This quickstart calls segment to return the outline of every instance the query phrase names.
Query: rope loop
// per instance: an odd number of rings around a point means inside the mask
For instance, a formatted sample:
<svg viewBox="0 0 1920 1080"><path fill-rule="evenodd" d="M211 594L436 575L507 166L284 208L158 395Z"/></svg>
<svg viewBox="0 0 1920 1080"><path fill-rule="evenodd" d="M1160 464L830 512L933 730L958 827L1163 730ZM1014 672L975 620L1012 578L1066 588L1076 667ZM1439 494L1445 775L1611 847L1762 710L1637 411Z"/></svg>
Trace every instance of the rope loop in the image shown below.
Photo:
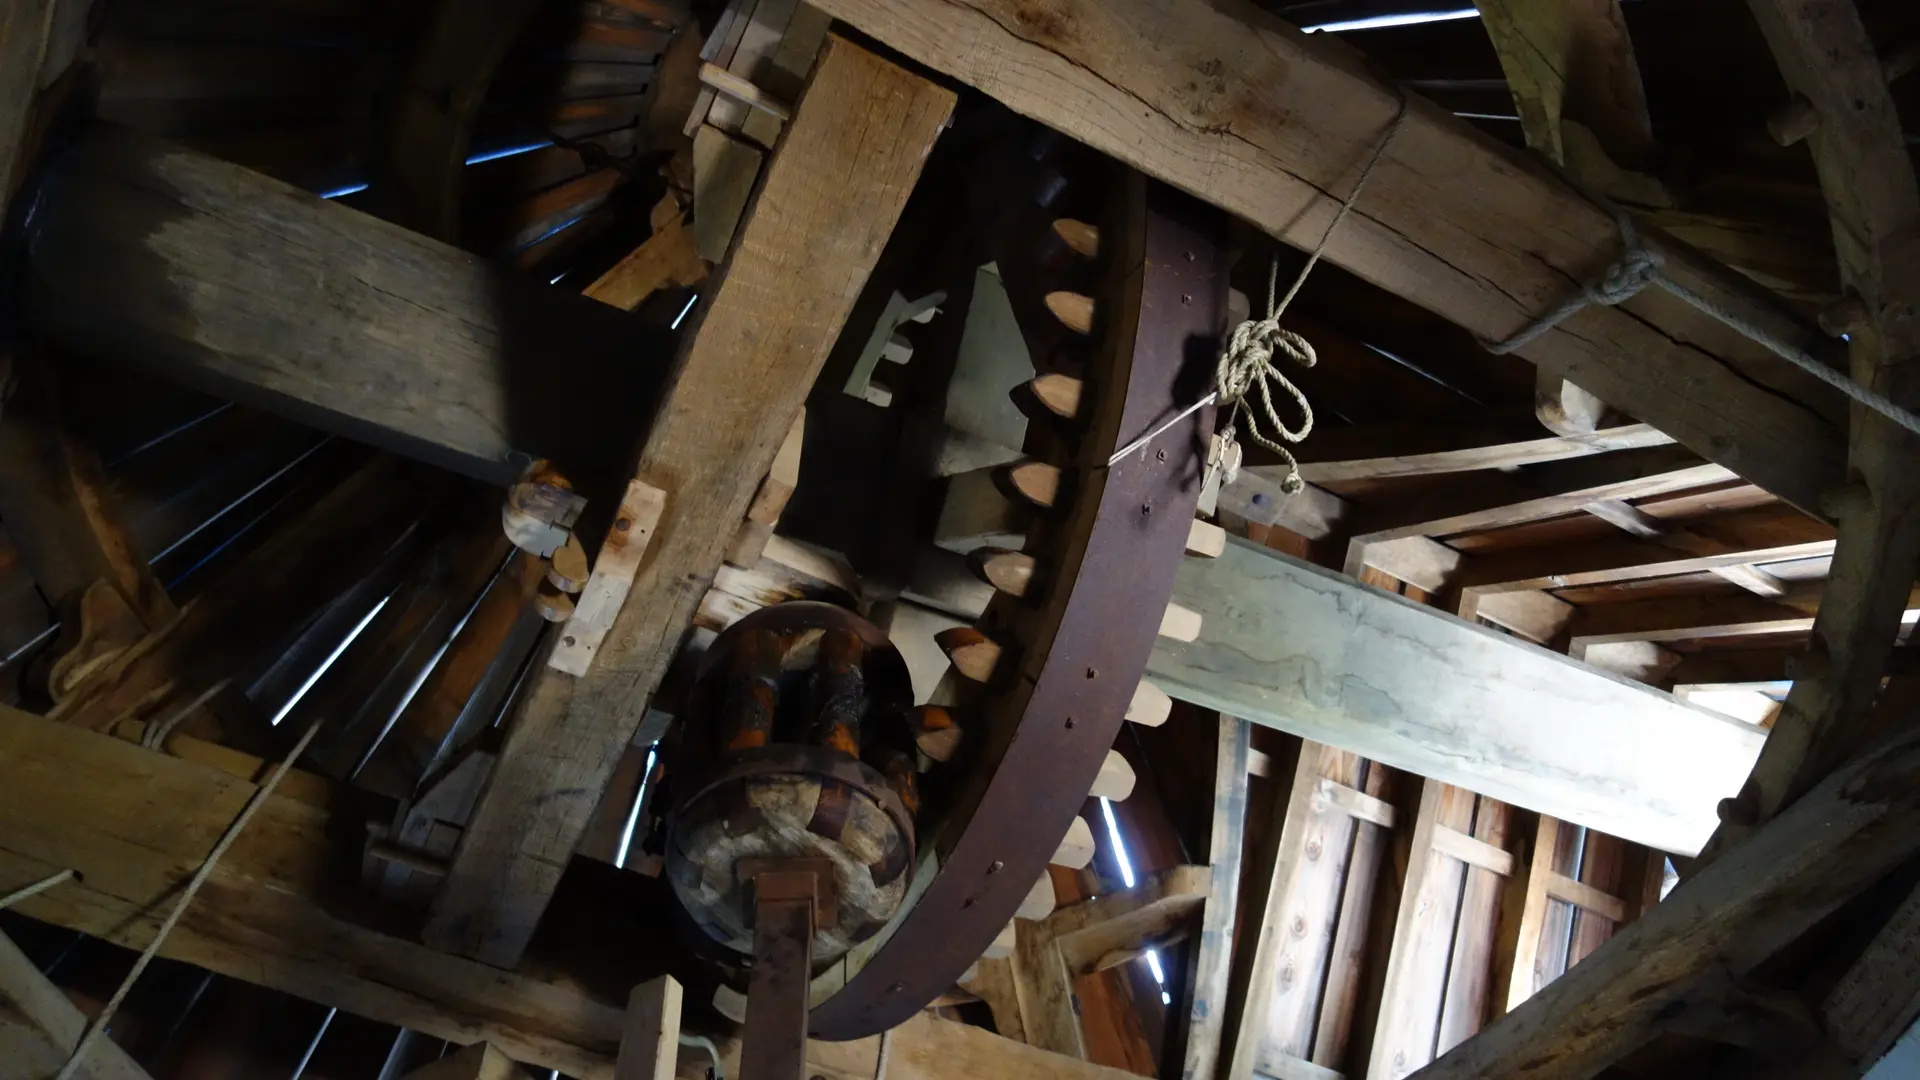
<svg viewBox="0 0 1920 1080"><path fill-rule="evenodd" d="M1282 456L1290 470L1281 485L1291 495L1305 488L1294 458L1284 443L1299 443L1311 434L1315 417L1306 396L1273 361L1280 355L1303 367L1315 367L1317 354L1304 336L1280 326L1275 315L1264 319L1243 321L1234 328L1221 355L1216 376L1220 404L1233 410L1222 439L1230 445L1242 415L1246 415L1249 435L1257 442ZM1276 385L1288 394L1298 406L1302 421L1297 429L1289 427L1276 408L1273 391ZM1272 437L1265 434L1246 400L1257 387Z"/></svg>

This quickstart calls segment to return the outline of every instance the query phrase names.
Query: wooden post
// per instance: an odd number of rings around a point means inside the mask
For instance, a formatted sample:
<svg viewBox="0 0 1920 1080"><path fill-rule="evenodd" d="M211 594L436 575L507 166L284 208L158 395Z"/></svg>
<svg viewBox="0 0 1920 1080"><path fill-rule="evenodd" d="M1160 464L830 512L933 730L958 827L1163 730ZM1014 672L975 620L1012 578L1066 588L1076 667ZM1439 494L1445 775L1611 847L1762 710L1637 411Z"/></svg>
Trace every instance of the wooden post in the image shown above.
<svg viewBox="0 0 1920 1080"><path fill-rule="evenodd" d="M689 333L669 380L671 386L644 446L637 476L667 493L666 508L623 609L584 678L540 666L528 689L488 788L463 839L424 934L433 944L508 967L517 962L623 748L631 738L789 427L896 221L954 101L952 93L838 38L828 40L728 260Z"/></svg>
<svg viewBox="0 0 1920 1080"><path fill-rule="evenodd" d="M681 984L669 974L634 987L629 999L614 1080L672 1080L676 1070L683 995Z"/></svg>

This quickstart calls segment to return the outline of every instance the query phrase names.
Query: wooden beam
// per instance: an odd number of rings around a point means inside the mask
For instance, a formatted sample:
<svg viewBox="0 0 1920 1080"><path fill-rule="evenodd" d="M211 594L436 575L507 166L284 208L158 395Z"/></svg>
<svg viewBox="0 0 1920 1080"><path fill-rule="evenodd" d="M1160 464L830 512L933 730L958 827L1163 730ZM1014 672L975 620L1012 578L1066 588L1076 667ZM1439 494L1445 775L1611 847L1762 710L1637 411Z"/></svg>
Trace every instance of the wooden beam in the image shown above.
<svg viewBox="0 0 1920 1080"><path fill-rule="evenodd" d="M635 987L629 998L614 1080L672 1080L677 1064L683 997L682 987L672 975L663 975Z"/></svg>
<svg viewBox="0 0 1920 1080"><path fill-rule="evenodd" d="M406 1074L403 1080L515 1080L524 1075L514 1062L489 1043L476 1043Z"/></svg>
<svg viewBox="0 0 1920 1080"><path fill-rule="evenodd" d="M277 794L265 803L162 949L162 955L455 1043L488 1040L521 1061L581 1077L608 1078L623 1022L619 1002L596 998L563 975L535 977L502 971L357 924L338 912L339 863L327 808ZM150 751L116 738L0 708L0 880L11 886L72 867L82 878L23 901L21 914L138 949L145 945L172 898L254 791L256 784L213 767Z"/></svg>
<svg viewBox="0 0 1920 1080"><path fill-rule="evenodd" d="M1885 923L1864 952L1825 999L1821 1012L1826 1031L1852 1059L1863 1064L1877 1062L1920 1015L1920 889L1916 889Z"/></svg>
<svg viewBox="0 0 1920 1080"><path fill-rule="evenodd" d="M1134 887L1062 908L1048 916L1043 926L1059 948L1069 971L1077 976L1106 970L1139 957L1147 950L1182 940L1209 893L1212 874L1207 866L1180 866L1153 873Z"/></svg>
<svg viewBox="0 0 1920 1080"><path fill-rule="evenodd" d="M1204 615L1208 631L1194 644L1158 641L1148 667L1151 679L1169 694L1532 809L1680 854L1699 848L1716 824L1715 803L1736 789L1759 750L1762 733L1553 653L1236 538L1218 559L1186 561L1176 579L1174 600ZM1668 748L1658 756L1640 752L1648 744Z"/></svg>
<svg viewBox="0 0 1920 1080"><path fill-rule="evenodd" d="M1553 863L1561 823L1544 813L1538 817L1532 836L1522 843L1522 860L1528 871L1524 874L1513 874L1506 879L1500 920L1495 933L1490 994L1491 1016L1497 1018L1516 1008L1535 992L1535 973L1548 912L1547 878L1553 874Z"/></svg>
<svg viewBox="0 0 1920 1080"><path fill-rule="evenodd" d="M1011 1080L1137 1080L1137 1074L1052 1053L995 1034L980 1027L938 1019L923 1011L893 1030L886 1074L887 1080L950 1080L954 1077L1005 1077ZM871 1080L877 1074L880 1040L879 1036L845 1042L808 1041L806 1052L807 1074L834 1080ZM722 1056L727 1077L738 1076L738 1041L725 1043Z"/></svg>
<svg viewBox="0 0 1920 1080"><path fill-rule="evenodd" d="M1024 0L824 0L818 6L896 49L1138 169L1205 198L1304 250L1316 245L1361 166L1393 125L1405 94L1379 81L1343 46L1309 37L1241 0L1195 7L1172 0L1137 0L1042 11ZM1488 339L1503 340L1564 299L1620 249L1613 220L1545 169L1517 161L1496 139L1416 98L1364 195L1325 250L1327 259ZM1521 353L1804 509L1841 478L1843 451L1839 434L1821 417L1836 414L1835 399L1818 390L1812 410L1747 380L1738 364L1761 354L1683 306L1641 297L1622 308L1588 309ZM1739 276L1655 234L1642 235L1669 253L1668 272L1818 348L1830 344L1811 328L1784 320Z"/></svg>
<svg viewBox="0 0 1920 1080"><path fill-rule="evenodd" d="M21 1077L51 1077L58 1073L81 1038L88 1020L60 988L50 981L12 941L0 933L0 1058ZM151 1080L149 1074L104 1034L94 1040L76 1076L84 1080Z"/></svg>
<svg viewBox="0 0 1920 1080"><path fill-rule="evenodd" d="M1492 1075L1519 1080L1591 1077L1656 1034L1664 1017L1684 1015L1688 999L1716 981L1743 978L1866 886L1920 851L1920 832L1909 827L1920 810L1920 731L1909 728L1838 770L1777 816L1726 850L1589 957L1515 1010L1414 1076L1422 1080L1464 1080Z"/></svg>
<svg viewBox="0 0 1920 1080"><path fill-rule="evenodd" d="M1644 424L1633 424L1583 435L1513 440L1518 431L1505 428L1422 429L1388 424L1378 429L1331 428L1300 446L1301 476L1314 484L1520 467L1611 452L1670 445L1674 439Z"/></svg>
<svg viewBox="0 0 1920 1080"><path fill-rule="evenodd" d="M1431 1060L1442 1016L1447 972L1467 867L1435 842L1444 830L1459 836L1473 821L1474 793L1429 779L1424 784L1415 821L1367 1076L1396 1080Z"/></svg>
<svg viewBox="0 0 1920 1080"><path fill-rule="evenodd" d="M1191 1003L1182 1080L1214 1080L1226 1021L1228 987L1239 896L1249 784L1251 725L1245 720L1222 714L1220 718L1208 863L1212 869L1199 938L1189 978Z"/></svg>
<svg viewBox="0 0 1920 1080"><path fill-rule="evenodd" d="M1920 303L1920 186L1882 65L1855 5L1847 0L1749 0L1789 88L1810 106L1819 126L1808 139L1832 220L1843 285L1851 371L1870 386L1911 408L1919 401L1904 367L1920 350L1920 327L1907 313ZM1851 487L1833 500L1842 530L1809 647L1818 665L1795 683L1745 793L1758 821L1767 820L1858 749L1871 732L1872 707L1920 559L1920 473L1910 466L1920 452L1920 438L1874 410L1852 408L1848 464ZM1745 826L1734 825L1716 839L1716 850Z"/></svg>
<svg viewBox="0 0 1920 1080"><path fill-rule="evenodd" d="M577 470L611 469L628 460L665 373L670 332L576 294L548 287L469 254L225 162L127 130L99 124L49 162L29 234L27 317L56 345L127 363L327 429L499 483L514 478L528 455L553 459ZM545 357L567 355L567 377L556 378Z"/></svg>
<svg viewBox="0 0 1920 1080"><path fill-rule="evenodd" d="M732 537L891 231L955 100L953 94L840 38L829 38L745 219L732 255L712 287L670 375L670 388L640 456L637 478L667 493L667 506L620 614L584 678L578 678L539 667L424 932L429 943L510 966L517 961L599 796L726 553Z"/></svg>
<svg viewBox="0 0 1920 1080"><path fill-rule="evenodd" d="M1564 165L1569 164L1569 148L1563 136L1563 121L1576 121L1592 132L1609 158L1623 166L1638 167L1653 148L1653 135L1639 69L1618 0L1576 0L1542 3L1531 0L1483 0L1477 5L1511 88L1528 145Z"/></svg>

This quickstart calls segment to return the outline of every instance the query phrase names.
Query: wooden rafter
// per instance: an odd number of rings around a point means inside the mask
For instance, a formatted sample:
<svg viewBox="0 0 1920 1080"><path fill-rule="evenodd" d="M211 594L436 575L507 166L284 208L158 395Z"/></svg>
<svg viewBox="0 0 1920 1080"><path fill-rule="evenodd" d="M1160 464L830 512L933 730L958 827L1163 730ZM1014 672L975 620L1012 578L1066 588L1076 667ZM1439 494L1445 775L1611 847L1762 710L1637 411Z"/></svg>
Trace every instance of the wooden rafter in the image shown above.
<svg viewBox="0 0 1920 1080"><path fill-rule="evenodd" d="M485 795L461 843L426 930L427 941L510 966L522 952L604 787L724 556L756 490L890 232L953 105L954 95L841 39L830 39L748 212L732 253L689 332L641 455L637 477L667 494L667 505L618 620L584 679L542 665L529 686Z"/></svg>

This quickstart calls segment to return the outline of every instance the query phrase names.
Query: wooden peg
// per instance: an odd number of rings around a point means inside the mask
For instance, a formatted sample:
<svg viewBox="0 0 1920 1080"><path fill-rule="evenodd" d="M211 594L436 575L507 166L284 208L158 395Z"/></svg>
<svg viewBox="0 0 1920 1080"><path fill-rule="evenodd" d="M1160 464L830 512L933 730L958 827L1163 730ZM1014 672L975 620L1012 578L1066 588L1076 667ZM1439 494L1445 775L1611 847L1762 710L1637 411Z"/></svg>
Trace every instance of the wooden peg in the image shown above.
<svg viewBox="0 0 1920 1080"><path fill-rule="evenodd" d="M562 623L571 619L575 611L575 602L571 596L562 591L549 580L541 580L534 599L534 606L544 620L553 623Z"/></svg>
<svg viewBox="0 0 1920 1080"><path fill-rule="evenodd" d="M1046 307L1069 329L1083 335L1092 334L1094 319L1094 301L1085 295L1064 291L1057 291L1048 294L1045 298Z"/></svg>
<svg viewBox="0 0 1920 1080"><path fill-rule="evenodd" d="M971 553L968 560L970 568L977 578L1000 591L1016 597L1025 596L1031 587L1037 564L1035 557L1026 553L997 547L982 547Z"/></svg>
<svg viewBox="0 0 1920 1080"><path fill-rule="evenodd" d="M1198 639L1202 626L1202 616L1198 613L1175 604L1169 604L1165 610L1159 630L1159 635L1179 642L1192 642Z"/></svg>
<svg viewBox="0 0 1920 1080"><path fill-rule="evenodd" d="M1092 861L1096 848L1094 837L1090 827L1083 817L1075 817L1051 860L1051 864L1075 870L1083 869Z"/></svg>
<svg viewBox="0 0 1920 1080"><path fill-rule="evenodd" d="M962 728L956 723L950 710L941 705L919 705L910 716L915 731L916 745L929 759L939 762L950 761L963 738Z"/></svg>
<svg viewBox="0 0 1920 1080"><path fill-rule="evenodd" d="M1070 250L1085 258L1091 259L1097 257L1099 245L1099 232L1097 228L1084 222L1065 218L1054 221L1052 228L1055 234Z"/></svg>
<svg viewBox="0 0 1920 1080"><path fill-rule="evenodd" d="M948 657L955 670L970 680L984 683L990 681L1001 656L1000 646L974 627L956 627L941 632L935 636L936 643Z"/></svg>
<svg viewBox="0 0 1920 1080"><path fill-rule="evenodd" d="M1798 98L1774 112L1767 122L1768 131L1779 146L1788 147L1796 144L1811 135L1820 126L1820 116L1813 104L1804 98Z"/></svg>
<svg viewBox="0 0 1920 1080"><path fill-rule="evenodd" d="M1226 532L1221 527L1196 518L1191 524L1186 545L1186 552L1191 555L1214 558L1222 554L1226 545Z"/></svg>
<svg viewBox="0 0 1920 1080"><path fill-rule="evenodd" d="M1090 797L1105 798L1114 801L1123 801L1131 794L1136 782L1135 773L1122 755L1115 751L1109 751L1089 792Z"/></svg>
<svg viewBox="0 0 1920 1080"><path fill-rule="evenodd" d="M1136 689L1125 716L1128 721L1152 727L1163 725L1171 714L1172 698L1150 682L1142 680Z"/></svg>
<svg viewBox="0 0 1920 1080"><path fill-rule="evenodd" d="M1837 338L1861 332L1868 327L1870 313L1865 303L1858 295L1850 293L1825 307L1818 313L1817 320L1822 330L1831 336Z"/></svg>
<svg viewBox="0 0 1920 1080"><path fill-rule="evenodd" d="M1004 487L1037 506L1048 508L1054 507L1058 498L1061 481L1061 470L1056 466L1043 462L1030 460L1002 467L1000 474Z"/></svg>
<svg viewBox="0 0 1920 1080"><path fill-rule="evenodd" d="M576 534L570 534L565 543L554 552L547 573L547 579L554 587L567 594L578 594L583 590L589 575L587 555Z"/></svg>
<svg viewBox="0 0 1920 1080"><path fill-rule="evenodd" d="M1016 913L1016 918L1037 921L1043 919L1052 914L1058 904L1050 872L1043 872L1025 898Z"/></svg>
<svg viewBox="0 0 1920 1080"><path fill-rule="evenodd" d="M1065 419L1072 419L1078 415L1081 405L1084 384L1081 379L1061 374L1051 373L1037 376L1028 385L1035 398L1051 413Z"/></svg>

